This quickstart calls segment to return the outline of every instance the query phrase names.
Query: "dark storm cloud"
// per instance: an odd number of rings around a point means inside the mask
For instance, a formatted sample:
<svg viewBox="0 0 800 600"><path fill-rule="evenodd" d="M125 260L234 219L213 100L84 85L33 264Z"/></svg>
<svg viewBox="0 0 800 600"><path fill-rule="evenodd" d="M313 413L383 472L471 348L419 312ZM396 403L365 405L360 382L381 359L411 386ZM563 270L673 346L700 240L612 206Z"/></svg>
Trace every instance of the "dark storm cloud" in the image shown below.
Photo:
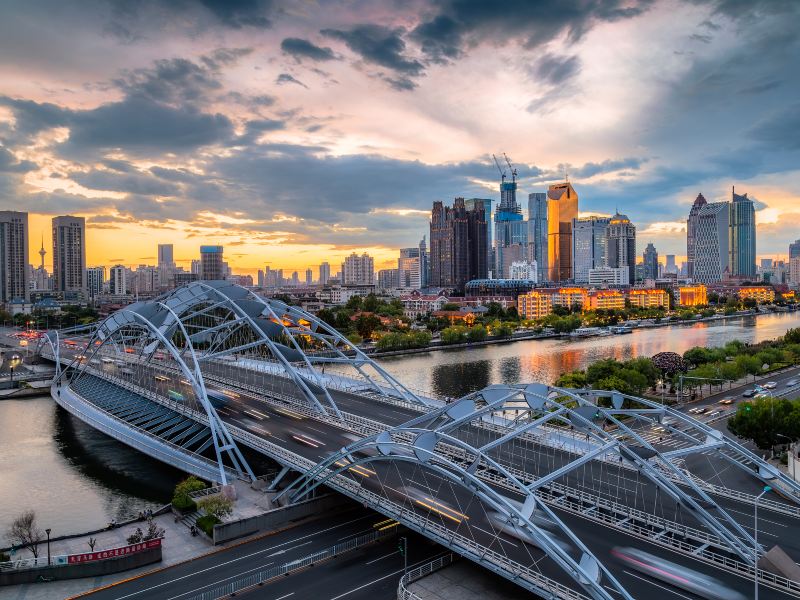
<svg viewBox="0 0 800 600"><path fill-rule="evenodd" d="M153 68L139 69L127 72L121 77L114 80L115 85L129 96L145 98L155 102L174 103L194 102L207 99L209 93L219 91L222 87L216 75L209 70L187 59L176 58L157 60Z"/></svg>
<svg viewBox="0 0 800 600"><path fill-rule="evenodd" d="M268 119L260 119L256 120L247 121L245 133L237 138L233 145L241 146L245 146L256 143L263 134L284 129L286 125L284 121Z"/></svg>
<svg viewBox="0 0 800 600"><path fill-rule="evenodd" d="M380 25L370 24L361 24L348 30L330 29L325 29L320 32L326 36L343 41L349 49L360 56L366 62L387 68L406 77L420 76L424 68L421 62L404 55L406 48L406 44L402 37L405 32L404 28L391 28Z"/></svg>
<svg viewBox="0 0 800 600"><path fill-rule="evenodd" d="M121 173L94 169L87 172L75 172L70 175L71 179L84 187L95 190L120 192L134 194L161 196L174 196L180 192L180 186L158 178L147 172L137 172Z"/></svg>
<svg viewBox="0 0 800 600"><path fill-rule="evenodd" d="M622 159L608 159L598 163L594 162L587 163L580 167L569 170L569 175L576 178L588 178L600 174L615 172L623 170L638 170L648 159L631 157Z"/></svg>
<svg viewBox="0 0 800 600"><path fill-rule="evenodd" d="M529 48L538 46L565 34L570 41L576 41L595 24L633 18L643 13L653 4L651 0L641 0L630 2L621 0L507 0L500 5L479 0L445 0L433 16L416 27L412 33L412 38L421 45L422 51L433 61L456 58L470 46L489 39L494 43L511 39L520 39Z"/></svg>
<svg viewBox="0 0 800 600"><path fill-rule="evenodd" d="M306 58L316 61L330 61L336 58L331 48L327 47L320 47L305 39L299 38L286 38L281 43L281 50L285 53L299 60Z"/></svg>
<svg viewBox="0 0 800 600"><path fill-rule="evenodd" d="M282 73L277 76L275 83L278 85L290 84L296 84L305 88L309 87L291 75L287 73Z"/></svg>
<svg viewBox="0 0 800 600"><path fill-rule="evenodd" d="M37 169L39 167L34 162L26 160L18 160L14 155L14 154L2 146L0 146L0 172L11 173L23 173Z"/></svg>
<svg viewBox="0 0 800 600"><path fill-rule="evenodd" d="M580 70L580 59L576 56L560 56L549 53L541 57L535 64L532 73L537 80L554 86L561 85L575 76Z"/></svg>
<svg viewBox="0 0 800 600"><path fill-rule="evenodd" d="M271 21L268 17L273 3L268 0L199 0L200 4L204 6L224 24L237 29L244 27L266 28L271 25ZM169 0L164 4L170 4Z"/></svg>
<svg viewBox="0 0 800 600"><path fill-rule="evenodd" d="M772 149L790 151L796 151L800 150L800 113L800 104L793 104L787 108L775 112L765 117L753 126L748 133L751 138L767 145Z"/></svg>

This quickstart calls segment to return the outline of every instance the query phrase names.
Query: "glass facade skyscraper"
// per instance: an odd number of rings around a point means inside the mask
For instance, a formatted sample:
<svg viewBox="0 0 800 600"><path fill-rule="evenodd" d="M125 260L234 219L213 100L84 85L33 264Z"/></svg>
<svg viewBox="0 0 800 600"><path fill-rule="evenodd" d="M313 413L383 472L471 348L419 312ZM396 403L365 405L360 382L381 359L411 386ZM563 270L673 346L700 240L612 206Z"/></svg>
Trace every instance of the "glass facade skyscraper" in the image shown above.
<svg viewBox="0 0 800 600"><path fill-rule="evenodd" d="M572 251L573 265L573 276L575 283L589 283L589 271L606 265L606 231L610 222L610 218L586 217L572 220L572 233L573 247Z"/></svg>
<svg viewBox="0 0 800 600"><path fill-rule="evenodd" d="M686 264L687 272L687 276L691 278L694 277L694 267L695 263L697 226L700 212L707 202L702 193L699 193L694 202L690 211L687 221L687 259Z"/></svg>
<svg viewBox="0 0 800 600"><path fill-rule="evenodd" d="M526 256L527 236L526 224L523 219L521 208L516 199L517 181L502 181L500 189L501 193L501 202L495 214L495 267L494 278L508 278L511 263L524 260Z"/></svg>
<svg viewBox="0 0 800 600"><path fill-rule="evenodd" d="M548 213L547 217L548 229L548 263L549 275L547 280L556 282L569 280L573 278L572 269L572 225L573 219L578 219L578 196L569 181L549 186L547 194L548 200Z"/></svg>
<svg viewBox="0 0 800 600"><path fill-rule="evenodd" d="M537 264L537 279L540 283L548 280L548 223L547 194L543 192L529 193L528 202L528 227L527 232L528 254L528 262Z"/></svg>
<svg viewBox="0 0 800 600"><path fill-rule="evenodd" d="M756 239L755 212L753 202L748 198L747 194L739 195L733 191L730 205L729 224L729 267L731 276L746 277L755 277L757 273L756 268Z"/></svg>
<svg viewBox="0 0 800 600"><path fill-rule="evenodd" d="M607 244L606 259L607 266L611 268L627 268L629 273L629 282L633 283L636 279L636 229L627 216L618 213L611 217L607 230L606 237Z"/></svg>

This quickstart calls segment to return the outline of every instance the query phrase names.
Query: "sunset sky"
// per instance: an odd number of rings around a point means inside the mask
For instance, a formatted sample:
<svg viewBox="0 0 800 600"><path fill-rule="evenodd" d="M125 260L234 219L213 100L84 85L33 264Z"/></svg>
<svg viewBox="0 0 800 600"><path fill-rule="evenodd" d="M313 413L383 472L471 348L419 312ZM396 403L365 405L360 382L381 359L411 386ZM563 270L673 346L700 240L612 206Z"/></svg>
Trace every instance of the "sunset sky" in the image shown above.
<svg viewBox="0 0 800 600"><path fill-rule="evenodd" d="M800 237L800 2L775 0L585 0L272 2L255 0L220 1L0 0L0 208L31 212L31 262L36 263L42 234L50 258L49 219L56 214L79 214L88 218L88 264L155 264L156 243L172 242L181 265L198 256L200 243L221 243L235 272L250 272L267 265L292 271L327 260L334 264L354 249L374 254L377 268L388 266L402 246L415 245L427 230L431 202L461 196L499 197L497 172L490 155L506 152L520 172L520 200L569 174L584 213L626 212L638 227L638 253L652 240L661 254L685 254L685 217L698 191L711 200L729 199L731 187L756 199L759 257L786 256L788 243Z"/></svg>

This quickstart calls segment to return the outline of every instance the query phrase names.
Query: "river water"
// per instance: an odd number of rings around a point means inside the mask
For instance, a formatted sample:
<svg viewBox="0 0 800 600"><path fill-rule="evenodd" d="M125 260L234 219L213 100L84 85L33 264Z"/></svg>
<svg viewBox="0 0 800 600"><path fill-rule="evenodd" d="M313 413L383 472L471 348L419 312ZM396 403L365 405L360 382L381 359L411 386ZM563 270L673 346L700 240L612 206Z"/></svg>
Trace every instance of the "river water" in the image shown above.
<svg viewBox="0 0 800 600"><path fill-rule="evenodd" d="M0 547L5 546L4 534L11 519L23 509L35 509L42 528L52 527L54 536L85 531L104 526L112 519L121 520L168 501L175 483L183 477L181 473L99 433L56 406L48 396L34 399L0 401ZM458 397L491 384L534 381L551 382L565 371L584 367L596 360L604 358L628 359L668 350L682 352L693 346L720 346L731 340L756 342L781 336L788 328L800 327L800 312L794 312L641 330L625 335L577 340L550 339L521 341L464 349L455 349L381 359L381 365L411 388L442 396Z"/></svg>

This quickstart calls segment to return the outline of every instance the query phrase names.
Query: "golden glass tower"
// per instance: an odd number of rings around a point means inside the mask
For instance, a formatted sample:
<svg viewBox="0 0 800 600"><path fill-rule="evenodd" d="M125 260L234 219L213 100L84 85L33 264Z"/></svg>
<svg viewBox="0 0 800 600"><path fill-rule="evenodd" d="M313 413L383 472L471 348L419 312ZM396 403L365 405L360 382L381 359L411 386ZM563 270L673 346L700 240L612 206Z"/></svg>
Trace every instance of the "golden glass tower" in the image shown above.
<svg viewBox="0 0 800 600"><path fill-rule="evenodd" d="M554 282L565 281L572 279L572 220L578 217L578 196L571 184L566 182L551 185L548 189L547 198L548 233L548 256L549 280Z"/></svg>

